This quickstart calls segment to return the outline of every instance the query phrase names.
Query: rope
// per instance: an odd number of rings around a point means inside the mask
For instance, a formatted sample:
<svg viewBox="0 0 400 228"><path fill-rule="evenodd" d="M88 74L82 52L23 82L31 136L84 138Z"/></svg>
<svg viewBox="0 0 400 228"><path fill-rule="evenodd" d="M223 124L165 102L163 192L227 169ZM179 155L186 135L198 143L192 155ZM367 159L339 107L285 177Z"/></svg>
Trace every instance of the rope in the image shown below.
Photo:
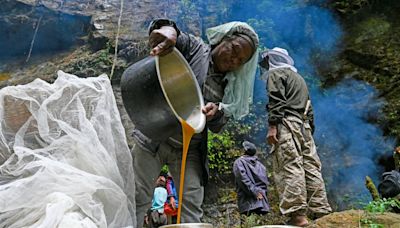
<svg viewBox="0 0 400 228"><path fill-rule="evenodd" d="M112 79L116 63L117 59L118 45L119 35L120 31L121 21L123 9L124 0L121 0L119 16L118 20L117 35L116 33L115 46L114 55L112 69L111 67L110 79Z"/></svg>
<svg viewBox="0 0 400 228"><path fill-rule="evenodd" d="M30 58L34 44L35 40L39 27L40 24L43 16L43 14L42 14L39 19L36 25L35 31L32 39L28 55L25 62L28 62Z"/></svg>

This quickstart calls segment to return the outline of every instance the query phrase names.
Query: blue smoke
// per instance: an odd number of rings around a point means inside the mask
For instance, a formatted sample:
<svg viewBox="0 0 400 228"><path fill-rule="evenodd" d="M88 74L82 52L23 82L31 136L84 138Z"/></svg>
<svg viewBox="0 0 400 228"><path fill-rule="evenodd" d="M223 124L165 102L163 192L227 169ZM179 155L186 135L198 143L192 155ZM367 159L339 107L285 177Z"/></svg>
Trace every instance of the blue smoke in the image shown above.
<svg viewBox="0 0 400 228"><path fill-rule="evenodd" d="M311 60L312 56L334 57L337 53L337 47L340 42L343 33L338 22L329 10L315 5L288 0L271 0L269 1L239 1L238 5L227 20L239 20L249 22L257 31L264 47L272 48L276 46L286 48L294 59L299 72L306 80L311 92L316 122L316 131L314 136L323 165L323 172L330 200L334 209L339 210L351 207L356 207L371 200L367 190L364 184L365 176L369 175L376 184L383 169L377 166L377 159L379 155L388 154L394 147L394 141L386 139L378 126L368 123L368 117L380 115L384 101L377 99L377 91L372 87L361 81L349 80L340 83L334 87L325 90L319 89L320 79ZM255 102L266 102L265 87L265 82L258 80L255 89Z"/></svg>
<svg viewBox="0 0 400 228"><path fill-rule="evenodd" d="M313 95L314 107L316 111L316 124L317 128L314 135L317 142L320 156L323 161L325 178L329 195L337 209L343 209L350 206L355 207L361 206L371 199L364 183L366 176L370 176L377 184L380 174L385 170L377 165L377 160L380 155L388 154L394 148L394 140L384 138L381 130L376 126L366 121L371 117L382 115L381 110L384 101L377 98L377 94L375 89L367 84L359 81L351 80L347 80L340 83L335 87L324 91L313 91Z"/></svg>

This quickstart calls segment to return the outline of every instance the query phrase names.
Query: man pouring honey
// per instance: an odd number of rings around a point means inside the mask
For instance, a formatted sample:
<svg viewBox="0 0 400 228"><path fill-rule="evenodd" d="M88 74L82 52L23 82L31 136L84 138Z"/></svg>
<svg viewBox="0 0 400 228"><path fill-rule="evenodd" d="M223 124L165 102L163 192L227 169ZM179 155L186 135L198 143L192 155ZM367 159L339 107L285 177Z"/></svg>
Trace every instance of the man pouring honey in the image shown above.
<svg viewBox="0 0 400 228"><path fill-rule="evenodd" d="M136 211L138 227L142 227L145 212L150 207L153 191L153 184L163 165L167 164L171 173L176 179L178 194L183 196L181 200L181 214L178 213L178 221L185 223L199 223L203 213L201 206L204 198L204 188L208 178L207 143L207 129L218 133L230 118L239 119L248 114L253 92L253 88L258 58L257 47L259 42L257 34L248 24L241 22L232 22L211 28L206 31L209 44L204 43L200 38L181 32L173 21L166 19L159 19L152 22L149 29L149 43L152 49L149 54L162 56L167 55L175 48L179 50L189 64L196 78L198 84L203 94L205 104L202 110L207 120L205 129L200 133L194 134L192 138L183 137L182 131L178 131L163 142L152 140L136 128L133 134L136 144L132 150L132 154L134 158L134 165L136 189ZM184 141L188 144L187 151L182 153ZM182 177L185 181L184 185L180 185ZM189 131L183 134L190 135L194 133ZM181 172L181 164L184 168ZM185 159L186 167L183 163Z"/></svg>

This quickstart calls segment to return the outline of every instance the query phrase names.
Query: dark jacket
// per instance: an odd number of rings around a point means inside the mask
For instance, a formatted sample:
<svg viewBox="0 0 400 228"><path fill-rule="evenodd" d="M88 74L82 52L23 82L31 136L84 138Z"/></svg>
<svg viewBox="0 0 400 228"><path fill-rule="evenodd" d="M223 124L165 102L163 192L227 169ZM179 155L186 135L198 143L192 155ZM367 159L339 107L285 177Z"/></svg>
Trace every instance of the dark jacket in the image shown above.
<svg viewBox="0 0 400 228"><path fill-rule="evenodd" d="M260 162L256 156L252 156L244 155L239 158L235 161L233 166L233 170L235 177L235 182L237 193L238 205L240 213L247 213L253 210L257 210L263 212L269 212L269 206L267 198L267 189L268 181L266 169L264 165ZM260 193L264 196L262 200L258 200L257 197L258 193Z"/></svg>
<svg viewBox="0 0 400 228"><path fill-rule="evenodd" d="M211 55L211 46L203 42L200 38L181 32L173 21L165 19L159 19L152 22L149 28L149 33L154 30L166 25L174 27L177 31L178 35L175 47L180 51L191 67L203 94L205 104L208 102L212 102L217 103L221 102L224 95L224 90L227 82L224 79L224 75L213 72L213 65ZM208 167L207 148L207 130L209 129L213 132L219 132L228 120L222 111L219 111L212 120L207 121L205 129L200 133L193 136L191 141L189 150L198 150L202 153L203 165L203 185L207 184L209 171ZM133 136L141 147L155 153L160 143L148 138L135 128ZM167 140L167 143L176 148L182 148L182 131L178 131Z"/></svg>
<svg viewBox="0 0 400 228"><path fill-rule="evenodd" d="M294 116L303 119L307 101L309 100L309 92L305 81L302 76L288 68L281 68L269 71L268 74L267 89L269 97L269 102L267 107L269 116L268 121L270 125L276 125L282 122L282 118L286 116ZM310 122L310 126L314 129L312 104L311 104L307 113L307 118Z"/></svg>

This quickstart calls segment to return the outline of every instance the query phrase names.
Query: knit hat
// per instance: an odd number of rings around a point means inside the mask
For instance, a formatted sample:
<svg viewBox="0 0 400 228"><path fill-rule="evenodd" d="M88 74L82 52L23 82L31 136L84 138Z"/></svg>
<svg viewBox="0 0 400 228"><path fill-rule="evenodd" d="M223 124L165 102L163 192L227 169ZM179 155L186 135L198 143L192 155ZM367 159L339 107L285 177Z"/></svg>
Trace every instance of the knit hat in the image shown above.
<svg viewBox="0 0 400 228"><path fill-rule="evenodd" d="M242 144L243 147L245 151L245 155L246 153L247 155L251 156L255 155L257 151L256 146L252 143L248 141L244 141Z"/></svg>

